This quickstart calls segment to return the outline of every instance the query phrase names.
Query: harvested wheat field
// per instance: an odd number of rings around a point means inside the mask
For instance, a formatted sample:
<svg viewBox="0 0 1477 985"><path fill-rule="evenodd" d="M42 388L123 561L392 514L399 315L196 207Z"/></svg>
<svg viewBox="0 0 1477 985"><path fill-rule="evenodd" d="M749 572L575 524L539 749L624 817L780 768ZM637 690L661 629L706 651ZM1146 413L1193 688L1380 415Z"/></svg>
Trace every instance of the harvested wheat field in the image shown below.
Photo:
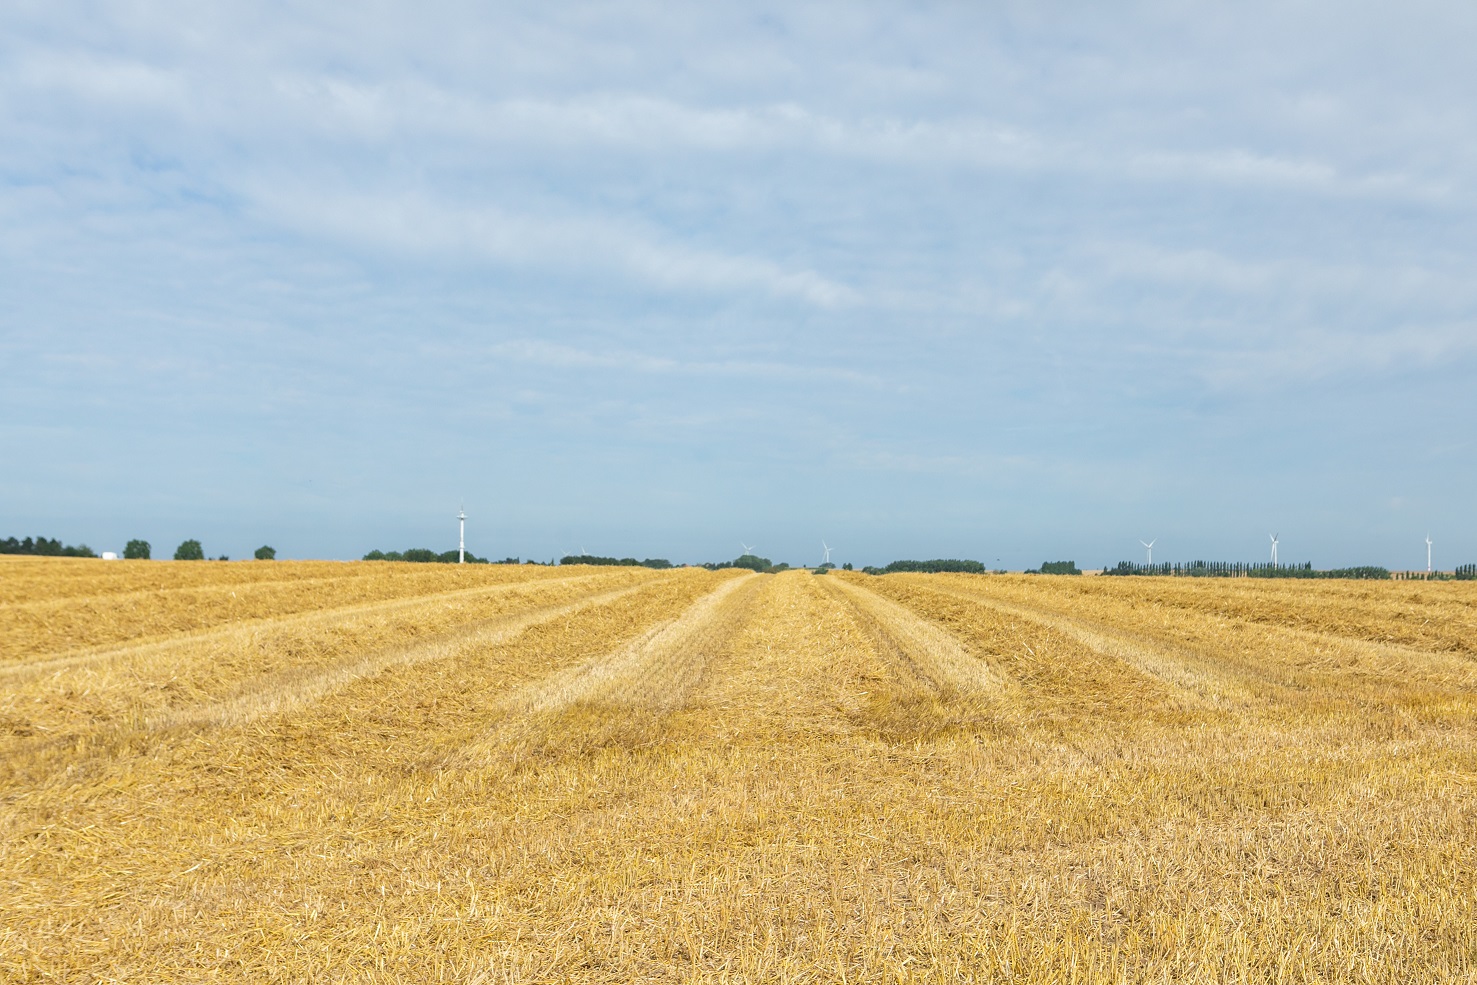
<svg viewBox="0 0 1477 985"><path fill-rule="evenodd" d="M1477 589L1470 583L1334 583L940 575L857 576L570 567L0 559L0 980L8 982L619 982L1466 982L1477 978Z"/></svg>

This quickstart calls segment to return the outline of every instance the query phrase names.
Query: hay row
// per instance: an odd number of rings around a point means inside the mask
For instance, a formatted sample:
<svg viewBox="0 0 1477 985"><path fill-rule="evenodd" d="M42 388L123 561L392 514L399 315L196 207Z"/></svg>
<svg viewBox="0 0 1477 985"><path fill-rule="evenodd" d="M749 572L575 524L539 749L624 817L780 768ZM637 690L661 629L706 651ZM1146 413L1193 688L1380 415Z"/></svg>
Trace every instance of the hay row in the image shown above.
<svg viewBox="0 0 1477 985"><path fill-rule="evenodd" d="M493 586L437 596L370 605L218 629L199 639L190 637L91 654L86 658L44 663L6 676L6 689L0 695L0 749L29 742L54 742L99 731L190 716L192 709L237 701L250 705L249 694L276 693L293 681L306 682L334 673L331 668L354 665L420 645L433 645L474 628L577 601L610 589L658 580L646 573L623 571L522 584Z"/></svg>
<svg viewBox="0 0 1477 985"><path fill-rule="evenodd" d="M1375 701L1399 691L1417 698L1434 690L1477 689L1477 663L1462 653L1443 649L1430 651L1258 620L1232 619L1217 611L1200 611L1188 608L1117 604L1112 600L1048 586L1028 597L993 579L914 581L998 607L1011 606L1029 617L1075 624L1082 631L1144 642L1223 682L1226 687L1267 700L1285 700L1289 689L1315 689L1333 699L1352 699L1363 695ZM1023 597L1032 599L1028 606L1014 601ZM1365 682L1382 681L1372 689Z"/></svg>
<svg viewBox="0 0 1477 985"><path fill-rule="evenodd" d="M567 569L525 566L474 566L480 570L470 575L446 565L438 572L396 570L397 566L364 564L368 575L321 580L234 582L161 591L138 591L83 597L69 597L0 608L0 662L24 661L44 656L150 638L161 638L250 619L268 619L283 615L489 585L537 581L571 574ZM132 577L130 568L119 565L120 577ZM251 574L253 565L238 565L235 570Z"/></svg>

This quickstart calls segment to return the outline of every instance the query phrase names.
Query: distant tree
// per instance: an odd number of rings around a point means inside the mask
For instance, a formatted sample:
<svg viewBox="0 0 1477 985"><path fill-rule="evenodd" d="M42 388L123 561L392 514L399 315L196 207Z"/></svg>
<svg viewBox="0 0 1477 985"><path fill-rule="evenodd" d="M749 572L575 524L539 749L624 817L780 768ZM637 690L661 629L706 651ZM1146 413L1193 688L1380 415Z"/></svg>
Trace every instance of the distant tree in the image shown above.
<svg viewBox="0 0 1477 985"><path fill-rule="evenodd" d="M28 537L21 541L11 536L0 541L0 554L96 558L97 554L86 545L64 546L60 540L47 538L43 536L33 539Z"/></svg>
<svg viewBox="0 0 1477 985"><path fill-rule="evenodd" d="M139 539L133 539L128 541L123 553L124 559L150 559L151 553L151 546L148 541Z"/></svg>
<svg viewBox="0 0 1477 985"><path fill-rule="evenodd" d="M970 560L948 559L935 559L926 561L902 560L892 562L883 569L886 573L905 572L938 573L944 572L984 574L987 570L981 562Z"/></svg>
<svg viewBox="0 0 1477 985"><path fill-rule="evenodd" d="M224 554L220 556L215 560L224 561L228 561L230 560L228 555Z"/></svg>
<svg viewBox="0 0 1477 985"><path fill-rule="evenodd" d="M576 565L642 567L657 569L666 569L674 567L668 559L650 558L640 561L632 557L618 558L583 554L581 555L567 555L559 559L559 565Z"/></svg>
<svg viewBox="0 0 1477 985"><path fill-rule="evenodd" d="M1062 561L1058 562L1044 562L1039 570L1039 573L1046 574L1071 575L1080 575L1081 571L1077 567L1074 561Z"/></svg>
<svg viewBox="0 0 1477 985"><path fill-rule="evenodd" d="M437 555L435 559L442 563L461 563L460 550L450 550ZM470 564L484 564L488 563L487 559L478 557L468 550L465 554L465 563Z"/></svg>
<svg viewBox="0 0 1477 985"><path fill-rule="evenodd" d="M262 546L255 551L254 556L255 560L275 560L276 550L269 546Z"/></svg>
<svg viewBox="0 0 1477 985"><path fill-rule="evenodd" d="M853 571L853 563L848 562L842 565L842 569L846 571Z"/></svg>
<svg viewBox="0 0 1477 985"><path fill-rule="evenodd" d="M174 560L203 560L205 556L200 542L195 539L190 539L181 543L174 553Z"/></svg>

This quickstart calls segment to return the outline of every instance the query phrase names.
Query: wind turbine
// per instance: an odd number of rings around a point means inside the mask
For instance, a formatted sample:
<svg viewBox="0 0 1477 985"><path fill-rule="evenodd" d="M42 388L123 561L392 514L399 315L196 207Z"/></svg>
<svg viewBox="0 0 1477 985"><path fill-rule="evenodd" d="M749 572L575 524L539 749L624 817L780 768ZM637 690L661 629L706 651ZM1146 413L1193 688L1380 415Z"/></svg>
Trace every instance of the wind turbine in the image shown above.
<svg viewBox="0 0 1477 985"><path fill-rule="evenodd" d="M1278 562L1278 547L1279 541L1277 533L1269 534L1271 545L1271 563L1275 566Z"/></svg>
<svg viewBox="0 0 1477 985"><path fill-rule="evenodd" d="M1427 573L1429 578L1432 573L1432 546L1433 542L1428 533L1427 537L1425 538L1428 554Z"/></svg>
<svg viewBox="0 0 1477 985"><path fill-rule="evenodd" d="M822 567L830 563L829 561L831 550L824 540L821 541L823 548L823 556Z"/></svg>
<svg viewBox="0 0 1477 985"><path fill-rule="evenodd" d="M465 563L465 523L466 515L464 511L464 507L459 507L459 511L457 518L459 521L459 564Z"/></svg>
<svg viewBox="0 0 1477 985"><path fill-rule="evenodd" d="M740 541L740 544L744 552L744 555L752 555L755 548Z"/></svg>
<svg viewBox="0 0 1477 985"><path fill-rule="evenodd" d="M1141 544L1146 548L1147 554L1147 564L1152 565L1152 546L1157 542L1157 538L1147 542L1140 540Z"/></svg>

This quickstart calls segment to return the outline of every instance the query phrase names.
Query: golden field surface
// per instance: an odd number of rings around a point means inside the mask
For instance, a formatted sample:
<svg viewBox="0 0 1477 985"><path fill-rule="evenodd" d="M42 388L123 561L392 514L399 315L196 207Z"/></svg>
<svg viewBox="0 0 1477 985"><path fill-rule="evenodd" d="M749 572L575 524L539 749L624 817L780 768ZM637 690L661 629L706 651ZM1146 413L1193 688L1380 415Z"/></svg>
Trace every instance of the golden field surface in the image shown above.
<svg viewBox="0 0 1477 985"><path fill-rule="evenodd" d="M141 562L0 557L0 982L1401 982L1477 982L1477 584L853 574L310 562Z"/></svg>

